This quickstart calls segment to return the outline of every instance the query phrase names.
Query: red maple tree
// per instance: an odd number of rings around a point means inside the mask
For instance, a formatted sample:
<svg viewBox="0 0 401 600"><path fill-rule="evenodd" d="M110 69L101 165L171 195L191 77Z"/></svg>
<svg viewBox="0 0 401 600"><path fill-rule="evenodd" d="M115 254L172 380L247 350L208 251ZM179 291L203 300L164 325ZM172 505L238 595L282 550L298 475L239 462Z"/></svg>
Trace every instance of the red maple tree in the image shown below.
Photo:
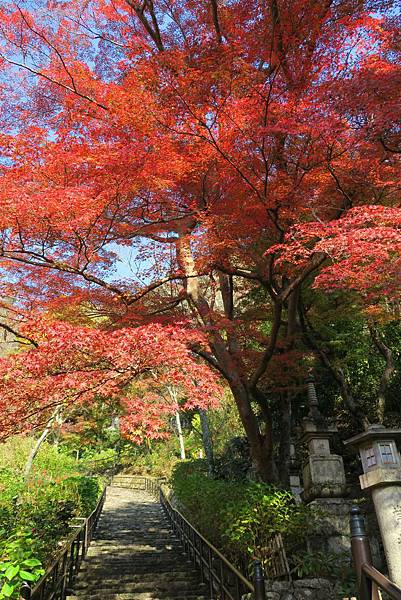
<svg viewBox="0 0 401 600"><path fill-rule="evenodd" d="M76 0L68 2L33 0L26 5L6 1L0 13L1 29L2 108L1 265L7 276L2 289L9 296L11 284L19 303L57 312L64 304L89 306L95 314L108 316L108 328L131 333L138 326L156 322L172 326L186 318L207 336L209 348L190 339L190 349L220 372L232 390L250 445L254 465L265 480L274 480L272 407L266 392L269 382L269 364L296 351L299 322L298 307L300 290L321 272L319 283L364 289L371 286L366 270L374 270L376 289L393 294L395 285L388 286L387 265L396 270L399 263L399 197L400 109L397 98L401 76L396 3L378 0L227 0L140 0ZM133 270L127 277L111 277L110 270L125 247L133 249ZM291 416L288 398L280 427L288 429Z"/></svg>
<svg viewBox="0 0 401 600"><path fill-rule="evenodd" d="M130 386L139 376L157 379L158 385L173 383L180 386L186 399L183 408L216 406L221 390L214 374L193 357L188 347L195 339L194 334L183 327L162 326L158 324L111 330L96 327L89 328L41 317L27 320L20 325L19 332L34 348L0 359L0 436L4 437L18 431L25 431L42 424L48 413L59 407L65 410L78 403L85 404L100 396L114 399L125 408L123 432L135 421L142 431L146 423L146 436L158 438L163 427L163 415L174 413L178 407L166 401L164 396L153 394L149 403L145 394L141 397L130 392ZM203 340L196 336L196 343L204 344ZM135 439L140 442L141 437L138 433Z"/></svg>

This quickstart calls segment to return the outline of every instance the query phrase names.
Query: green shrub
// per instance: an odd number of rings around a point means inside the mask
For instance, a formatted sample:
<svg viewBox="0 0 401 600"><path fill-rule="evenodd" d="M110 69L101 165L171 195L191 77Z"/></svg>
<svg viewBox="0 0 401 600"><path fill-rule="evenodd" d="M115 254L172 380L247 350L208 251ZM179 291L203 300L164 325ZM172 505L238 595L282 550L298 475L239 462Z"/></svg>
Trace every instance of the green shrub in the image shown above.
<svg viewBox="0 0 401 600"><path fill-rule="evenodd" d="M101 485L99 479L78 475L54 478L49 477L32 479L27 487L18 499L17 511L18 517L18 524L29 527L33 531L36 542L37 557L46 562L50 559L59 545L59 541L65 538L69 532L69 524L74 516L89 516L95 507L100 494Z"/></svg>
<svg viewBox="0 0 401 600"><path fill-rule="evenodd" d="M294 553L291 557L291 564L295 575L301 578L319 578L336 580L339 596L348 598L355 597L357 593L357 588L356 575L348 552L342 552L344 553L321 551L310 552Z"/></svg>
<svg viewBox="0 0 401 600"><path fill-rule="evenodd" d="M296 504L291 493L262 483L219 480L212 479L206 474L207 469L205 461L192 461L176 465L171 481L175 496L189 519L211 542L217 546L237 564L246 556L250 559L258 558L266 564L269 560L268 544L274 534L280 532L285 539L296 539L298 544L305 539L311 517L310 510L304 506Z"/></svg>
<svg viewBox="0 0 401 600"><path fill-rule="evenodd" d="M107 449L103 449L99 451L94 451L90 449L84 452L80 460L80 463L84 469L93 473L103 473L114 466L117 458L115 448L109 448Z"/></svg>
<svg viewBox="0 0 401 600"><path fill-rule="evenodd" d="M0 600L5 597L16 595L22 579L33 583L40 575L42 564L47 565L71 532L69 525L72 518L78 516L87 517L95 507L103 487L101 478L87 476L82 474L80 464L73 458L59 451L57 447L48 444L44 444L35 460L28 482L24 482L22 473L32 441L29 446L23 439L19 449L15 439L0 446L0 575ZM29 579L29 566L31 570L31 579Z"/></svg>
<svg viewBox="0 0 401 600"><path fill-rule="evenodd" d="M244 487L242 498L238 504L234 505L230 502L227 508L227 515L228 521L225 536L228 541L229 546L235 552L242 553L246 551L249 556L258 558L267 563L269 559L268 545L273 536L278 533L282 534L285 540L292 542L295 538L299 544L306 539L310 512L305 506L296 504L293 496L290 492L260 483L250 483Z"/></svg>
<svg viewBox="0 0 401 600"><path fill-rule="evenodd" d="M34 556L35 552L35 541L29 528L19 527L9 538L0 542L0 600L13 597L17 598L23 581L31 585L38 581L44 573L41 561Z"/></svg>
<svg viewBox="0 0 401 600"><path fill-rule="evenodd" d="M68 474L73 474L79 472L80 468L80 463L73 457L65 453L60 451L58 447L50 444L45 443L42 447L35 460L33 468L33 471L56 478L61 475L65 476Z"/></svg>
<svg viewBox="0 0 401 600"><path fill-rule="evenodd" d="M3 537L10 534L16 524L16 507L17 501L24 488L23 480L22 476L17 473L10 468L0 468L0 526L3 533Z"/></svg>
<svg viewBox="0 0 401 600"><path fill-rule="evenodd" d="M78 505L80 516L89 516L95 508L102 489L101 483L101 479L94 477L81 476L73 478L73 482L76 486L79 499Z"/></svg>
<svg viewBox="0 0 401 600"><path fill-rule="evenodd" d="M251 461L249 449L249 445L246 438L238 436L228 441L222 453L214 459L214 472L216 477L223 479L246 481L251 467Z"/></svg>
<svg viewBox="0 0 401 600"><path fill-rule="evenodd" d="M140 447L124 449L121 457L125 472L141 475L150 474L156 477L170 477L173 469L179 460L179 452L178 443L174 436L164 441L153 441L151 447L142 446Z"/></svg>

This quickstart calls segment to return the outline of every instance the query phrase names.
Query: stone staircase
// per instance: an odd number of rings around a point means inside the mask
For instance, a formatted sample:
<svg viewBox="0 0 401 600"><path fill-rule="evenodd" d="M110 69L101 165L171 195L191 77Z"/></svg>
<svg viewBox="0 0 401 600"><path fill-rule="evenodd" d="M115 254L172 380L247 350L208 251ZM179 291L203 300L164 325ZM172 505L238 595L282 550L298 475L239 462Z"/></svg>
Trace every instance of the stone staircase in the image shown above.
<svg viewBox="0 0 401 600"><path fill-rule="evenodd" d="M69 600L201 600L210 599L208 586L201 582L200 574L188 560L178 539L174 537L161 506L146 491L120 488L114 486L108 488L105 504L95 535L75 581Z"/></svg>

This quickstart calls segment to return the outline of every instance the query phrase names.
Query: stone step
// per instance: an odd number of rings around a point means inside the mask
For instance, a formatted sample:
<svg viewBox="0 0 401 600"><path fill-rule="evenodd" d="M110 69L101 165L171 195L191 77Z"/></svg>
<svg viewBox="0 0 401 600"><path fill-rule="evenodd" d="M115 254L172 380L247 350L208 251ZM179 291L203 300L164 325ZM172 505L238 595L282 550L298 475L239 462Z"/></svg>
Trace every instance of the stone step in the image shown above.
<svg viewBox="0 0 401 600"><path fill-rule="evenodd" d="M186 566L190 569L192 563L177 560L171 561L164 560L162 561L147 561L143 563L138 561L133 560L132 563L126 563L122 564L117 561L104 564L99 562L95 563L90 563L81 567L80 572L84 573L88 576L98 574L102 574L105 576L109 574L114 577L115 574L144 573L148 572L152 573L157 572L171 572L182 569Z"/></svg>
<svg viewBox="0 0 401 600"><path fill-rule="evenodd" d="M206 585L199 583L199 578L194 577L185 579L171 580L166 581L159 577L155 573L153 580L146 581L124 582L123 583L114 581L108 585L103 582L98 585L89 584L85 586L81 584L73 586L74 591L86 594L104 595L111 594L116 592L123 593L150 592L154 590L166 592L173 589L182 590L191 590L195 589L200 591L206 589Z"/></svg>
<svg viewBox="0 0 401 600"><path fill-rule="evenodd" d="M141 560L134 556L131 561L122 561L117 557L113 558L111 557L106 560L99 560L97 556L95 560L87 559L81 566L80 572L87 572L100 569L106 572L110 570L132 572L136 569L138 572L142 572L146 569L150 570L157 566L159 570L171 569L172 570L189 568L193 563L187 559L186 555L183 554L178 556L174 554L169 557L151 557L146 560Z"/></svg>
<svg viewBox="0 0 401 600"><path fill-rule="evenodd" d="M108 489L104 509L91 545L74 583L72 594L68 598L74 600L208 600L207 585L202 583L200 574L186 555L180 542L171 530L169 523L162 509L150 495L143 491L112 487Z"/></svg>
<svg viewBox="0 0 401 600"><path fill-rule="evenodd" d="M176 551L177 552L182 552L182 546L179 544L173 544L163 543L161 544L145 544L131 545L128 547L121 547L113 545L109 547L105 546L91 548L90 556L98 555L98 556L119 554L123 556L125 555L129 556L136 552L139 556L143 554L152 552L156 553Z"/></svg>
<svg viewBox="0 0 401 600"><path fill-rule="evenodd" d="M121 537L112 537L110 534L110 537L104 537L93 540L91 546L96 547L100 546L109 547L117 546L120 547L126 547L149 544L156 545L154 544L165 545L179 545L180 541L172 536L165 536L161 537L155 536L134 536L129 538Z"/></svg>
<svg viewBox="0 0 401 600"><path fill-rule="evenodd" d="M156 573L148 572L140 574L135 573L123 574L117 574L115 578L111 578L109 573L104 577L95 578L92 576L89 581L80 575L75 580L74 588L84 588L89 586L108 587L113 584L114 585L139 582L154 582ZM157 578L164 582L172 582L184 580L199 581L199 574L196 570L187 569L189 570L162 572L157 571Z"/></svg>
<svg viewBox="0 0 401 600"><path fill-rule="evenodd" d="M151 592L141 592L129 594L117 594L119 593L103 595L73 595L67 596L67 600L148 600L210 600L210 595L207 593L198 592L194 589L192 592L184 590L182 592L174 591L169 594L160 593L156 590Z"/></svg>
<svg viewBox="0 0 401 600"><path fill-rule="evenodd" d="M104 549L99 549L94 548L89 551L85 560L98 557L101 560L118 556L120 556L122 562L131 560L136 557L140 560L146 559L149 556L154 556L164 554L169 557L173 555L182 556L184 553L182 546L165 545L161 547L141 547L144 549L137 549L137 551L127 552L124 548L116 549L108 552Z"/></svg>
<svg viewBox="0 0 401 600"><path fill-rule="evenodd" d="M135 551L139 547L150 545L153 547L158 546L164 547L169 546L179 547L181 544L180 540L172 537L166 537L160 538L155 536L152 538L145 538L123 539L118 538L110 539L105 538L92 541L91 548L105 549L111 551L115 548L121 548L127 550Z"/></svg>
<svg viewBox="0 0 401 600"><path fill-rule="evenodd" d="M83 564L90 563L101 563L106 565L110 562L114 562L118 561L121 565L126 564L131 564L136 561L140 563L157 560L160 561L164 558L171 563L171 560L184 562L186 555L183 550L174 548L170 549L165 548L160 551L154 550L137 553L121 553L116 552L112 553L98 553L95 551L88 553Z"/></svg>

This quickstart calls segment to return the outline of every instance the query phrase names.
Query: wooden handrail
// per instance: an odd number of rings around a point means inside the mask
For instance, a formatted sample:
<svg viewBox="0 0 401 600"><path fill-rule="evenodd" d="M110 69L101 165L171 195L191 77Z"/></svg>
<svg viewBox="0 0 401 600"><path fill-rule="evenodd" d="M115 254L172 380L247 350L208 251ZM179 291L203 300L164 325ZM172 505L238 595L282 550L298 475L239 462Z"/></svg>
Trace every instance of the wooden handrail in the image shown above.
<svg viewBox="0 0 401 600"><path fill-rule="evenodd" d="M254 592L254 587L250 581L233 565L228 560L221 552L198 531L186 518L179 510L175 508L167 498L157 481L143 475L144 479L150 480L154 484L155 484L160 494L161 503L168 506L169 510L175 513L196 535L207 547L211 549L213 553L229 567L233 572L246 586L250 592Z"/></svg>
<svg viewBox="0 0 401 600"><path fill-rule="evenodd" d="M385 592L389 595L392 600L401 600L401 589L395 584L380 572L371 565L367 564L362 564L362 577L375 583L379 589ZM370 587L367 580L365 584L366 587L366 583Z"/></svg>

